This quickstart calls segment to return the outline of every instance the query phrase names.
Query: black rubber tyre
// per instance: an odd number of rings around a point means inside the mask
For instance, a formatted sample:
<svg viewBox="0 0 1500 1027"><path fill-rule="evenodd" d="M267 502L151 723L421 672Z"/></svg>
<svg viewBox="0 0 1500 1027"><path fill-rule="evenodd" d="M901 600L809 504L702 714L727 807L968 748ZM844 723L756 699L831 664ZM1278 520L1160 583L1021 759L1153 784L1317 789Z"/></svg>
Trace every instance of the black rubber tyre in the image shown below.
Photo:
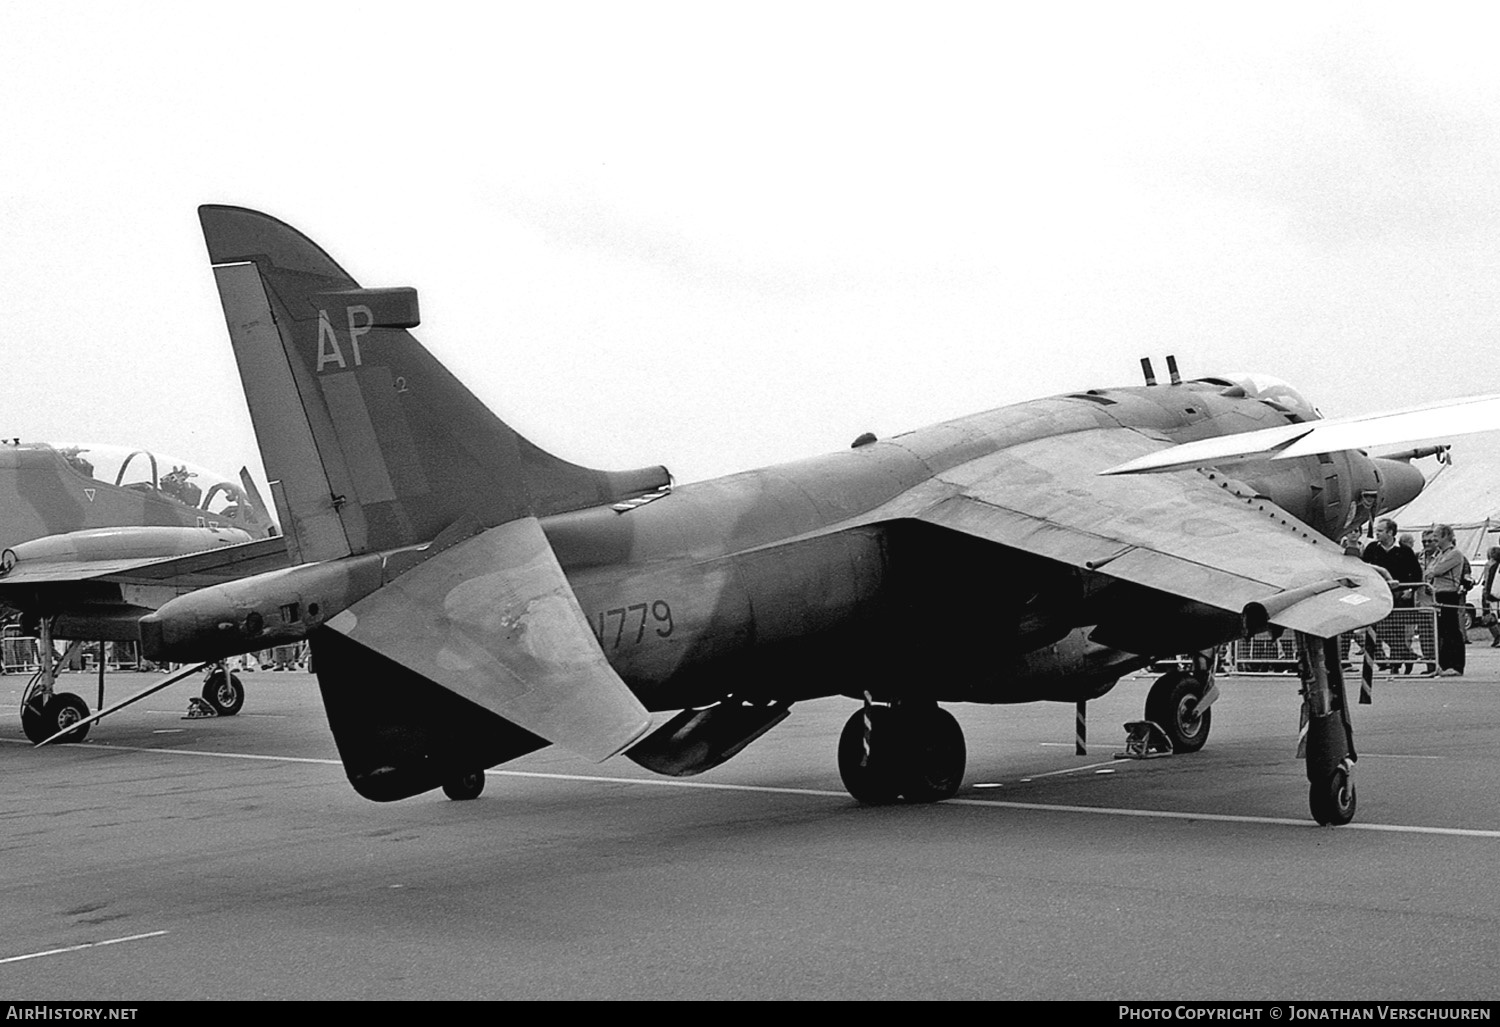
<svg viewBox="0 0 1500 1027"><path fill-rule="evenodd" d="M890 707L870 706L855 712L848 720L841 734L838 747L838 764L841 777L850 795L858 802L868 805L880 805L894 803L900 796L900 773L906 762L903 751L900 713Z"/></svg>
<svg viewBox="0 0 1500 1027"><path fill-rule="evenodd" d="M903 782L900 786L901 797L907 802L918 803L941 801L955 796L962 782L966 764L966 747L962 729L951 713L939 706L926 710L898 711L906 722L902 726L906 732Z"/></svg>
<svg viewBox="0 0 1500 1027"><path fill-rule="evenodd" d="M442 783L442 790L449 799L460 801L476 799L482 793L486 777L481 769L457 775Z"/></svg>
<svg viewBox="0 0 1500 1027"><path fill-rule="evenodd" d="M44 710L42 706L28 702L21 707L21 723L24 734L33 744L37 744L46 739L52 732L47 730Z"/></svg>
<svg viewBox="0 0 1500 1027"><path fill-rule="evenodd" d="M56 693L43 709L41 718L44 729L44 738L64 729L89 716L90 712L86 702L74 693ZM58 743L76 743L84 741L92 724L86 724L58 739Z"/></svg>
<svg viewBox="0 0 1500 1027"><path fill-rule="evenodd" d="M1314 819L1321 825L1342 826L1353 820L1357 808L1355 787L1345 767L1340 766L1334 770L1330 776L1320 783L1316 781L1310 785L1309 806Z"/></svg>
<svg viewBox="0 0 1500 1027"><path fill-rule="evenodd" d="M207 676L201 693L204 700L211 705L219 716L234 716L242 709L245 699L245 692L239 676L221 669L212 672Z"/></svg>
<svg viewBox="0 0 1500 1027"><path fill-rule="evenodd" d="M1212 710L1207 710L1199 717L1192 712L1206 690L1203 684L1191 674L1179 670L1164 675L1155 682L1148 695L1145 707L1145 718L1160 726L1171 742L1175 753L1197 752L1206 742L1211 724Z"/></svg>

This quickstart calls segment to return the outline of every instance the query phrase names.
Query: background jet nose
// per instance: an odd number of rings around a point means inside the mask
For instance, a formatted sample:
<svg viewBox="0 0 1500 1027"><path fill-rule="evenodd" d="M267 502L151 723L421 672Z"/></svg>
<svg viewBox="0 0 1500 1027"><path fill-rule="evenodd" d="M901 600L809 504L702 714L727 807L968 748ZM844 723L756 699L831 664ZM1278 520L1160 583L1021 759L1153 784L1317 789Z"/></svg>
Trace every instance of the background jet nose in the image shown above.
<svg viewBox="0 0 1500 1027"><path fill-rule="evenodd" d="M1421 492L1427 482L1420 470L1405 461L1375 458L1374 462L1378 467L1382 483L1380 508L1386 511L1394 510L1405 505L1415 499Z"/></svg>

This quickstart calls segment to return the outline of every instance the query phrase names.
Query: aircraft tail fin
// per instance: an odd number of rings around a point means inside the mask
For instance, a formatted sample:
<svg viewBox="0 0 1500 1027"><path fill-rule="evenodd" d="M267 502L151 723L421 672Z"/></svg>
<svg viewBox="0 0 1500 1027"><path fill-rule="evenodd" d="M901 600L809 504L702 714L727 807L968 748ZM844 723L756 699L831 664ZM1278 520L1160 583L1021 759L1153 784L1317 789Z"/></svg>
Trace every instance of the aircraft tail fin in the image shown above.
<svg viewBox="0 0 1500 1027"><path fill-rule="evenodd" d="M264 576L234 585L242 609L254 609L256 632L280 619L309 634L331 725L352 783L369 798L400 799L552 742L599 761L624 750L649 728L649 716L605 657L537 519L552 514L631 499L670 484L662 467L615 473L585 469L543 452L495 416L409 333L420 322L415 289L364 289L309 239L272 217L234 207L204 206L200 215L240 373L289 552L296 563L331 562L328 574ZM354 580L378 556L378 582Z"/></svg>
<svg viewBox="0 0 1500 1027"><path fill-rule="evenodd" d="M546 453L502 422L408 332L420 321L415 289L364 289L310 239L272 216L241 208L206 204L198 210L262 455L294 560L308 562L426 542L467 514L484 527L632 498L667 486L671 478L662 466L609 473L580 467Z"/></svg>

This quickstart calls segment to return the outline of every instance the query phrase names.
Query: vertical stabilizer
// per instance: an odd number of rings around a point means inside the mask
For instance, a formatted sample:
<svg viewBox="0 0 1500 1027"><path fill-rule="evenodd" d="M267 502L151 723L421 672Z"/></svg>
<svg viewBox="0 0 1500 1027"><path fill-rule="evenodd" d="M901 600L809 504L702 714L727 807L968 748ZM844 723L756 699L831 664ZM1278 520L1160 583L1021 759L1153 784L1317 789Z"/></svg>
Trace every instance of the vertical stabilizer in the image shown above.
<svg viewBox="0 0 1500 1027"><path fill-rule="evenodd" d="M307 237L272 217L246 209L209 205L199 211L258 440L293 553L303 562L424 542L467 515L484 527L630 498L668 485L669 477L661 466L615 473L590 470L553 457L516 434L440 364L407 330L419 322L415 289L364 289Z"/></svg>

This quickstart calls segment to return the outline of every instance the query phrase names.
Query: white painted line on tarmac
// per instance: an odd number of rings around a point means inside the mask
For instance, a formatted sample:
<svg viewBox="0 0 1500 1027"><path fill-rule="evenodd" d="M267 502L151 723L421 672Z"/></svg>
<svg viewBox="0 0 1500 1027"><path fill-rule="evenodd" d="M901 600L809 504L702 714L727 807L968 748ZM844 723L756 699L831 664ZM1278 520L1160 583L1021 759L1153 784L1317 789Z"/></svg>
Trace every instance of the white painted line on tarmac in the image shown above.
<svg viewBox="0 0 1500 1027"><path fill-rule="evenodd" d="M948 799L944 803L972 806L991 806L1033 811L1063 812L1113 816L1289 826L1303 828L1317 828L1321 826L1309 819L1285 818L1082 806L971 799ZM1336 828L1337 831L1366 831L1494 839L1500 840L1500 830L1467 829L1406 825L1352 823Z"/></svg>
<svg viewBox="0 0 1500 1027"><path fill-rule="evenodd" d="M1014 809L1024 811L1071 813L1092 815L1286 826L1301 828L1314 828L1320 826L1307 819L1034 803L981 799L954 798L943 801L945 805ZM578 782L811 796L847 799L848 793L841 789L820 789L749 785L665 778L642 778L491 769L486 775ZM68 748L148 752L164 754L330 766L341 766L340 760L330 759L193 750L70 743ZM1367 831L1492 839L1500 840L1500 830L1469 829L1406 825L1351 823L1337 829L1341 831ZM14 739L0 739L19 744L30 744ZM1119 761L1092 766L1107 766Z"/></svg>
<svg viewBox="0 0 1500 1027"><path fill-rule="evenodd" d="M48 956L73 952L91 948L101 947L162 936L170 932L164 930L151 932L58 948L15 956L0 958L0 964L13 963Z"/></svg>
<svg viewBox="0 0 1500 1027"><path fill-rule="evenodd" d="M703 788L718 790L848 798L848 792L841 789L833 790L732 784L713 782L689 781L677 778L637 778L489 769L487 775L584 782L640 785L664 787Z"/></svg>
<svg viewBox="0 0 1500 1027"><path fill-rule="evenodd" d="M1122 759L1112 760L1049 772L1028 775L1020 781L1027 782L1042 778L1064 775L1102 767L1111 767L1117 764L1131 762L1130 760Z"/></svg>
<svg viewBox="0 0 1500 1027"><path fill-rule="evenodd" d="M334 766L342 766L341 760L333 759L207 751L176 748L129 746L123 745L88 743L62 743L53 747L54 751L84 750L155 753L173 755L184 755L230 759L295 763ZM32 747L32 743L24 740L0 738L0 741Z"/></svg>
<svg viewBox="0 0 1500 1027"><path fill-rule="evenodd" d="M1301 819L1050 804L980 799L955 798L942 801L942 805L1001 808L1031 811L1076 813L1098 815L1276 825L1315 829L1318 825L1311 820ZM588 782L693 788L848 798L846 791L744 785L670 779L648 779L501 770L492 769L485 772L490 775ZM1357 830L1500 839L1500 830L1488 830L1399 825L1352 823L1337 829L1343 831Z"/></svg>

